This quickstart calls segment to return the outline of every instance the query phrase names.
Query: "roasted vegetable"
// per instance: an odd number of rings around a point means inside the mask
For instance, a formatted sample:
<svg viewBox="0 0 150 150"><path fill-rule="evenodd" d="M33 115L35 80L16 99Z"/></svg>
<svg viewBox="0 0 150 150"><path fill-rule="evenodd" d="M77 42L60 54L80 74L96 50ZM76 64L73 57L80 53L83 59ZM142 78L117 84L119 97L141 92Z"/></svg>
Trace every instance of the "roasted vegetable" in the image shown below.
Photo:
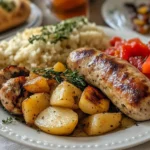
<svg viewBox="0 0 150 150"><path fill-rule="evenodd" d="M41 112L40 114L35 121L36 126L40 128L40 130L41 130L47 133L58 135L68 135L72 133L76 126L78 122L78 115L72 110L67 108L55 107L48 107L48 108Z"/></svg>
<svg viewBox="0 0 150 150"><path fill-rule="evenodd" d="M121 128L124 128L122 129L130 127L136 124L136 122L132 119L126 116L123 116L122 119L121 124Z"/></svg>
<svg viewBox="0 0 150 150"><path fill-rule="evenodd" d="M53 67L54 71L59 72L64 72L66 69L66 67L64 66L65 65L60 62L57 62Z"/></svg>
<svg viewBox="0 0 150 150"><path fill-rule="evenodd" d="M39 76L39 75L36 74L32 72L30 72L28 80L31 80Z"/></svg>
<svg viewBox="0 0 150 150"><path fill-rule="evenodd" d="M100 114L95 114L88 117L83 120L84 130L88 135L100 135L113 130L117 128L120 125L122 116L121 113L98 113Z"/></svg>
<svg viewBox="0 0 150 150"><path fill-rule="evenodd" d="M46 78L40 76L38 77L37 77L31 80L29 80L24 84L24 88L29 92L34 93L40 93L44 92L49 93L50 91L50 87L49 86Z"/></svg>
<svg viewBox="0 0 150 150"><path fill-rule="evenodd" d="M34 68L33 71L34 73L49 79L54 79L59 83L61 83L63 81L67 81L71 83L82 90L86 87L87 84L86 83L83 76L79 75L77 71L73 71L68 69L66 70L64 71L66 72L57 72L53 70L55 69L51 68L45 68L47 69L41 68Z"/></svg>
<svg viewBox="0 0 150 150"><path fill-rule="evenodd" d="M57 86L55 90L54 90L50 99L50 105L54 106L67 107L65 108L77 109L79 108L78 105L79 100L82 92L81 91L81 90L70 83L65 81L63 82Z"/></svg>
<svg viewBox="0 0 150 150"><path fill-rule="evenodd" d="M108 111L109 107L109 100L103 97L105 96L97 89L91 86L87 86L89 87L86 87L81 96L79 103L79 108L85 113L89 114L93 114L100 113Z"/></svg>
<svg viewBox="0 0 150 150"><path fill-rule="evenodd" d="M49 102L50 96L48 94L44 93L38 93L36 94L35 94L31 96L25 100L23 101L22 105L22 109L24 117L25 120L28 125L33 125L35 120L39 113L45 109L49 106Z"/></svg>

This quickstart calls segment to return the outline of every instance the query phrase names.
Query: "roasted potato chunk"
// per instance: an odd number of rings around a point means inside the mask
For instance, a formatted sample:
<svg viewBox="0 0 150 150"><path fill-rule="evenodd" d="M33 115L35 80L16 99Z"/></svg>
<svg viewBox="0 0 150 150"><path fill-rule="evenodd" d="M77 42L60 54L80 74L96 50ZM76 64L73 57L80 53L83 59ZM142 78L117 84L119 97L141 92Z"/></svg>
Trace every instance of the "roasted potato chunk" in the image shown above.
<svg viewBox="0 0 150 150"><path fill-rule="evenodd" d="M49 93L50 91L50 87L49 86L46 78L40 76L38 77L37 77L31 80L29 80L24 84L24 88L29 92L34 93L40 93L44 92Z"/></svg>
<svg viewBox="0 0 150 150"><path fill-rule="evenodd" d="M59 72L64 72L66 69L65 65L60 62L57 62L53 67L54 71Z"/></svg>
<svg viewBox="0 0 150 150"><path fill-rule="evenodd" d="M32 72L30 72L28 80L31 80L39 76L39 75Z"/></svg>
<svg viewBox="0 0 150 150"><path fill-rule="evenodd" d="M43 131L47 133L58 135L68 135L72 133L76 126L78 122L78 115L72 110L67 108L55 107L48 107L48 108L41 112L40 114L35 121L35 125L41 129Z"/></svg>
<svg viewBox="0 0 150 150"><path fill-rule="evenodd" d="M28 125L33 125L35 120L39 113L45 109L49 106L49 103L50 95L45 93L37 93L33 95L28 98L22 102L22 109L24 117L25 120Z"/></svg>
<svg viewBox="0 0 150 150"><path fill-rule="evenodd" d="M132 126L135 125L135 121L132 119L126 116L123 116L122 119L121 124L121 128L127 128Z"/></svg>
<svg viewBox="0 0 150 150"><path fill-rule="evenodd" d="M120 125L122 116L121 113L98 113L100 114L95 114L88 117L84 119L82 123L83 123L84 127L83 130L89 135L98 135L103 134L107 132L111 131L115 129Z"/></svg>
<svg viewBox="0 0 150 150"><path fill-rule="evenodd" d="M50 99L50 105L55 106L64 107L73 109L77 109L79 108L78 105L79 100L82 92L81 91L81 90L70 83L65 81L64 81L60 84L59 84L53 92Z"/></svg>
<svg viewBox="0 0 150 150"><path fill-rule="evenodd" d="M107 112L109 108L109 103L110 103L108 99L104 98L104 95L97 89L91 86L89 86L85 88L81 96L79 103L79 108L85 113L90 114L94 114L98 113Z"/></svg>

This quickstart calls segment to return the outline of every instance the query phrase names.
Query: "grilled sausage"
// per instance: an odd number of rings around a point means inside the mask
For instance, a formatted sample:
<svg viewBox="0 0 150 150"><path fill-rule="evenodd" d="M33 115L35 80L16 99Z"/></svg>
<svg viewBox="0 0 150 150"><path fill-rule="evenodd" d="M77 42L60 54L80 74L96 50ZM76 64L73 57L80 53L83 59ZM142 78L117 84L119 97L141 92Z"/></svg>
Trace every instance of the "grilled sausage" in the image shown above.
<svg viewBox="0 0 150 150"><path fill-rule="evenodd" d="M86 48L82 48L77 50L76 50L71 53L70 54L67 61L68 67L72 69L73 70L77 70L80 74L84 76L86 81L90 84L91 84L100 89L123 113L137 121L142 121L149 120L150 118L150 80L143 74L137 69L126 61L119 58L114 57L107 55L102 52L98 51L94 49Z"/></svg>

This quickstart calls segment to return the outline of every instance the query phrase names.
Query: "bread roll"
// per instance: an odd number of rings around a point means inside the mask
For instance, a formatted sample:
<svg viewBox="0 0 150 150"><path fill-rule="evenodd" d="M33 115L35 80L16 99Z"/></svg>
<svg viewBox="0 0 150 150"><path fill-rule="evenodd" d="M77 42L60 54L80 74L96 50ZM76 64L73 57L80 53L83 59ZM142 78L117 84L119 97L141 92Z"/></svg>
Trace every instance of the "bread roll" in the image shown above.
<svg viewBox="0 0 150 150"><path fill-rule="evenodd" d="M27 20L29 16L31 11L30 6L30 2L27 0L0 0L0 32L3 32L7 30L17 26L23 23Z"/></svg>

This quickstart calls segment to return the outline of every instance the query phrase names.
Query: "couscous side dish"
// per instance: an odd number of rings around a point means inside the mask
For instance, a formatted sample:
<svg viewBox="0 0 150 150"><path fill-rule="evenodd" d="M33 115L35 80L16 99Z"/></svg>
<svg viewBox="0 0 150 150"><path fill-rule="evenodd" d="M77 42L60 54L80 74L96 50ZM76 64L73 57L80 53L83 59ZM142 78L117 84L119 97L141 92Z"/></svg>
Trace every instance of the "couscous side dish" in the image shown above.
<svg viewBox="0 0 150 150"><path fill-rule="evenodd" d="M56 25L30 29L26 29L23 33L19 33L11 39L8 41L4 41L0 42L0 68L7 67L5 66L11 65L15 65L24 66L29 69L33 67L41 66L42 67L47 67L51 66L57 62L58 61L65 63L66 59L71 51L81 47L96 47L94 48L103 50L106 49L109 45L109 39L101 29L101 28L97 26L93 23L87 22L89 21L85 18L80 17L82 18L77 18L64 21Z"/></svg>

